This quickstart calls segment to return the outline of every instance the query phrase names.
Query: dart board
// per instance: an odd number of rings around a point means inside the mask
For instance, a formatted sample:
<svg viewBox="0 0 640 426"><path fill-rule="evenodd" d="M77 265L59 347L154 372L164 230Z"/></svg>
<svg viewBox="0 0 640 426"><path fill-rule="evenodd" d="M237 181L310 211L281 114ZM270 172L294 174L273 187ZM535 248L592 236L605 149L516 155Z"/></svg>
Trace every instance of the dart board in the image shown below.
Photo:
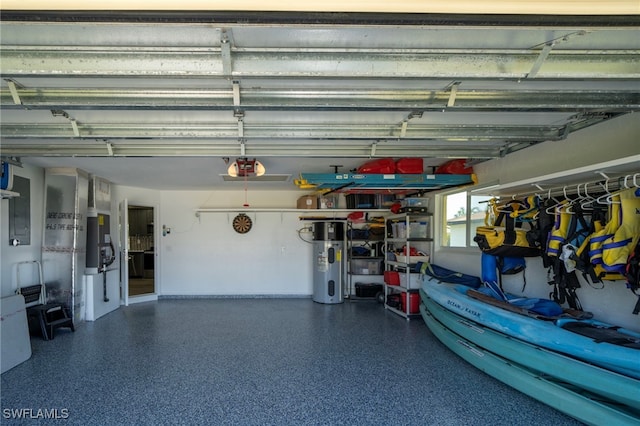
<svg viewBox="0 0 640 426"><path fill-rule="evenodd" d="M252 222L250 218L244 213L239 213L233 220L232 225L234 230L240 234L244 234L250 231L252 226Z"/></svg>

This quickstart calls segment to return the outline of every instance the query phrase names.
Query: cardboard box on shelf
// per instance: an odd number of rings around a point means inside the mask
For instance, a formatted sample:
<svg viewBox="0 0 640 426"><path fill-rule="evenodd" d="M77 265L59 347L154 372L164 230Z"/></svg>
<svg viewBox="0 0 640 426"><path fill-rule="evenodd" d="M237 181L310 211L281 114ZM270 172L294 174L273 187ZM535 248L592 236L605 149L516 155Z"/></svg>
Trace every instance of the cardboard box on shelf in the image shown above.
<svg viewBox="0 0 640 426"><path fill-rule="evenodd" d="M311 195L308 195L298 198L297 203L297 209L318 209L318 197L316 196Z"/></svg>

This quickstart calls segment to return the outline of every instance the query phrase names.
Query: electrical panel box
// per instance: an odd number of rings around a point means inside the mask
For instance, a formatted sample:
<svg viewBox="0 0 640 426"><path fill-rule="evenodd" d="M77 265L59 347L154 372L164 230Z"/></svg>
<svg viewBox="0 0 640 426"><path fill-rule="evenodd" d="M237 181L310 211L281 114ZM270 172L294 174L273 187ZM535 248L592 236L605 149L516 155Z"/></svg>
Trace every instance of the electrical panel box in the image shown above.
<svg viewBox="0 0 640 426"><path fill-rule="evenodd" d="M89 183L87 221L87 226L86 267L85 274L91 275L102 272L115 261L116 254L114 244L111 237L110 218L111 199L110 194L111 184L106 180L92 175Z"/></svg>
<svg viewBox="0 0 640 426"><path fill-rule="evenodd" d="M114 245L111 239L110 228L110 217L108 214L88 212L87 221L87 243L86 266L86 274L98 274L101 268L108 266L112 263L115 255Z"/></svg>

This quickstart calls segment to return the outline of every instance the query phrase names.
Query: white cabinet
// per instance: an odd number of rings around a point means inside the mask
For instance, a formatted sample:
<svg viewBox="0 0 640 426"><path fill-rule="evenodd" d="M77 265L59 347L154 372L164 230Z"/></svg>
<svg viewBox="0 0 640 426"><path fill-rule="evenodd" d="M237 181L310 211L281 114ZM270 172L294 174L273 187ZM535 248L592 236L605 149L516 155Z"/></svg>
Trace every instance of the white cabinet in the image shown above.
<svg viewBox="0 0 640 426"><path fill-rule="evenodd" d="M385 308L408 319L413 315L419 315L419 296L418 291L421 284L421 277L417 268L419 262L429 261L433 251L433 218L431 213L404 213L387 216L385 221L386 225L385 244L386 250L385 269L384 302Z"/></svg>

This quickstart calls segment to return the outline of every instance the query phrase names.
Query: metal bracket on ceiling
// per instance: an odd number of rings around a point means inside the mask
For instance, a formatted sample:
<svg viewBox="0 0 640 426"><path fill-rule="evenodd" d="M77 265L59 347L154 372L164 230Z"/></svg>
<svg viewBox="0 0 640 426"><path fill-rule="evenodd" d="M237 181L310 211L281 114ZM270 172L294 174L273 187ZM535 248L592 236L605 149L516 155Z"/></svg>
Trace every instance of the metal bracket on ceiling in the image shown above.
<svg viewBox="0 0 640 426"><path fill-rule="evenodd" d="M589 32L582 30L572 33L571 33L544 43L543 47L541 51L528 74L524 77L528 79L535 78L537 74L551 52L554 47L560 44L568 41L573 38L579 36L583 36Z"/></svg>
<svg viewBox="0 0 640 426"><path fill-rule="evenodd" d="M63 117L67 119L70 123L75 137L80 137L80 133L78 125L76 119L71 117L66 111L62 110L51 110L52 115L55 117Z"/></svg>
<svg viewBox="0 0 640 426"><path fill-rule="evenodd" d="M243 120L242 118L238 118L238 136L239 138L243 138L244 136L244 131Z"/></svg>
<svg viewBox="0 0 640 426"><path fill-rule="evenodd" d="M112 143L106 141L106 146L108 153L109 156L113 157L114 155Z"/></svg>
<svg viewBox="0 0 640 426"><path fill-rule="evenodd" d="M233 82L233 99L234 109L238 110L240 107L240 92L239 81L235 80Z"/></svg>
<svg viewBox="0 0 640 426"><path fill-rule="evenodd" d="M402 123L400 133L400 138L404 138L405 137L408 124L408 120L403 120Z"/></svg>
<svg viewBox="0 0 640 426"><path fill-rule="evenodd" d="M22 105L22 101L18 92L18 89L23 87L15 82L15 81L8 79L7 78L7 83L14 102L17 105Z"/></svg>
<svg viewBox="0 0 640 426"><path fill-rule="evenodd" d="M461 82L457 81L459 82L454 82L450 87L450 93L447 105L447 107L452 107L454 106L457 94L458 88L460 86Z"/></svg>
<svg viewBox="0 0 640 426"><path fill-rule="evenodd" d="M530 71L526 76L526 78L534 78L537 74L544 62L547 58L551 51L555 43L551 42L546 44L545 45L539 55L532 67Z"/></svg>
<svg viewBox="0 0 640 426"><path fill-rule="evenodd" d="M74 134L76 137L80 137L80 134L76 119L70 119L70 121Z"/></svg>
<svg viewBox="0 0 640 426"><path fill-rule="evenodd" d="M423 114L423 111L413 111L408 114L407 118L402 121L401 125L400 134L399 138L404 138L406 135L406 133L408 125L408 121L414 118L421 118Z"/></svg>
<svg viewBox="0 0 640 426"><path fill-rule="evenodd" d="M371 146L370 157L374 157L376 152L377 144L377 142L373 142Z"/></svg>
<svg viewBox="0 0 640 426"><path fill-rule="evenodd" d="M223 68L223 74L226 79L231 79L232 74L231 51L231 30L227 29L223 29L221 35L220 43L221 49L221 56Z"/></svg>
<svg viewBox="0 0 640 426"><path fill-rule="evenodd" d="M60 117L60 116L65 118L70 119L70 117L68 113L66 111L62 110L51 110L51 114L55 117Z"/></svg>
<svg viewBox="0 0 640 426"><path fill-rule="evenodd" d="M244 112L239 110L234 111L234 115L237 119L238 131L238 136L241 140L244 136Z"/></svg>
<svg viewBox="0 0 640 426"><path fill-rule="evenodd" d="M240 154L241 156L245 156L246 154L246 150L245 141L241 139L240 140Z"/></svg>

